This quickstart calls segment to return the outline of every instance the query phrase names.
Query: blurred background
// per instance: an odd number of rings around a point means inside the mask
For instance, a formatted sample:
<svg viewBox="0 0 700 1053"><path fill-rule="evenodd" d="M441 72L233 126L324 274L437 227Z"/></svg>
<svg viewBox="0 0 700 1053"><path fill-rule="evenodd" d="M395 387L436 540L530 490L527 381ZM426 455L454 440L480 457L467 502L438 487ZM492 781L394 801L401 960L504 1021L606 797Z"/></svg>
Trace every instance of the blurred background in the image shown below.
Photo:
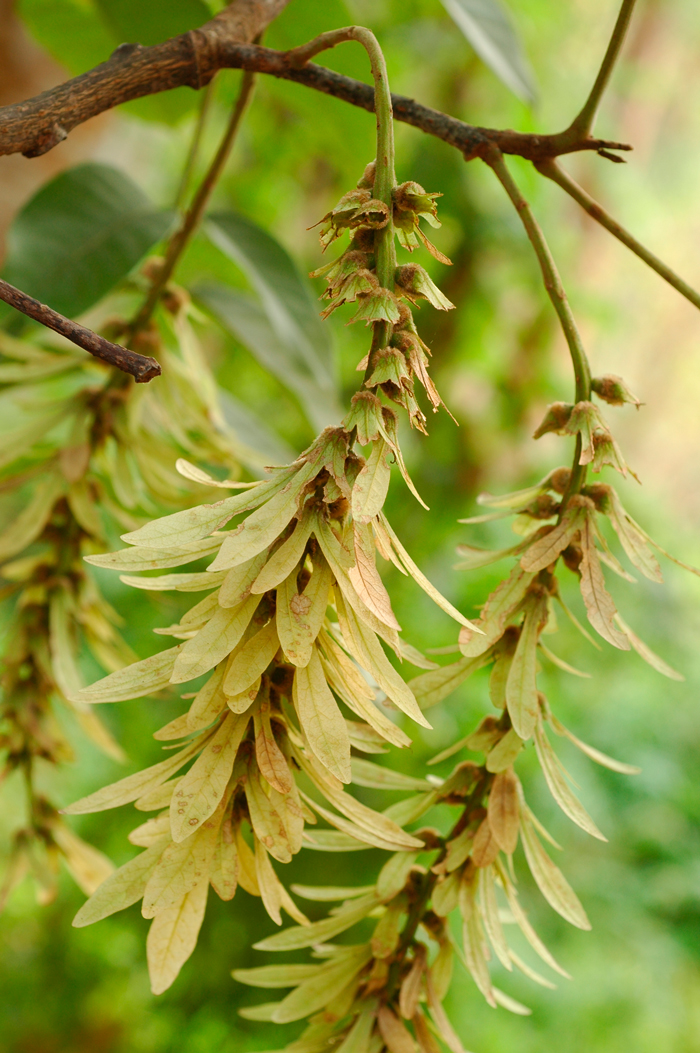
<svg viewBox="0 0 700 1053"><path fill-rule="evenodd" d="M457 974L447 1006L467 1049L480 1053L563 1051L694 1053L700 1048L700 709L700 581L665 562L666 585L609 583L622 612L632 627L687 678L684 684L665 680L633 654L596 650L563 625L554 649L594 678L578 680L548 665L541 682L559 718L584 740L643 770L629 778L596 767L571 747L557 747L609 844L590 840L558 811L528 750L519 769L531 804L565 849L559 862L589 912L593 933L569 929L531 888L523 893L535 925L574 980L547 991L520 977L498 976L497 984L534 1010L527 1018L488 1008L465 973ZM506 545L506 526L460 527L458 518L475 514L478 491L517 489L570 459L568 441L550 435L535 443L530 437L548 402L572 397L568 356L519 221L489 170L411 128L397 127L397 175L443 193L436 243L455 263L450 269L420 258L459 309L444 316L424 307L418 325L432 349L434 378L459 427L443 413L429 419L430 437L404 436L408 466L431 511L422 510L396 477L390 494L389 517L426 574L469 616L498 582L505 565L468 573L452 570L457 543ZM83 897L66 876L56 903L38 908L29 882L14 893L0 921L0 1050L15 1053L231 1053L282 1047L297 1030L250 1023L236 1015L256 994L230 980L230 969L264 963L249 946L272 928L258 901L241 892L227 905L212 897L198 947L171 990L156 1000L149 991L143 948L147 925L135 907L84 930L70 928ZM700 317L698 312L524 162L509 162L550 240L596 373L620 373L645 405L606 413L641 483L620 481L619 492L632 513L667 548L690 563L700 563ZM294 47L324 30L357 21L373 28L385 50L393 89L479 125L555 132L568 124L589 91L617 12L614 0L509 0L508 7L537 84L534 103L519 99L480 60L438 0L294 0L265 37L270 47ZM596 133L635 145L624 168L582 153L563 164L616 218L691 283L700 286L700 209L695 168L700 138L700 8L691 0L640 0L631 33L602 109ZM308 230L359 177L373 154L373 116L297 86L262 79L213 204L244 214L277 237L304 273L322 263L315 231ZM124 38L150 44L198 23L202 2L135 4L122 0L0 0L0 105L25 98L99 62ZM0 235L41 185L81 162L97 162L121 169L161 209L174 204L201 100L187 88L141 101L89 122L42 159L0 158ZM204 323L200 333L222 386L255 414L242 438L274 451L301 450L313 436L312 423L288 386L223 329ZM434 727L394 763L420 775L428 758L473 727L489 707L485 681L476 678L434 711ZM156 761L159 751L149 734L181 710L179 701L121 703L105 715L129 756L129 771ZM128 640L141 655L159 649L150 629L177 619L179 599L129 590L104 574L103 587L126 621ZM454 644L454 625L409 582L390 572L386 580L407 639L423 649ZM127 772L102 756L72 727L79 763L43 777L64 804ZM305 852L289 866L296 882L370 882L382 853L371 850L348 857ZM215 279L245 290L247 278L206 236L199 235L175 275L187 287ZM120 864L134 853L125 840L134 814L129 807L76 821L76 829ZM217 78L195 178L202 174L226 122L241 75L224 71ZM342 400L353 391L365 334L346 328L340 311L330 319ZM329 66L368 80L362 50L347 45L323 57ZM10 781L2 790L1 843L21 821L19 788ZM572 578L566 599L581 613Z"/></svg>

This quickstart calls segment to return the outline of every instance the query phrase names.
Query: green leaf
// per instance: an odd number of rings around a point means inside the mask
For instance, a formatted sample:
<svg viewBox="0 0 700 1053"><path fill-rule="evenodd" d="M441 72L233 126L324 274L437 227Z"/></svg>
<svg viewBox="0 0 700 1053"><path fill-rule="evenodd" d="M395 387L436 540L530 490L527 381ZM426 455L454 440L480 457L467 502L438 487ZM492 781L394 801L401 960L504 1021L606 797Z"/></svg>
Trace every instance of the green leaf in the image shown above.
<svg viewBox="0 0 700 1053"><path fill-rule="evenodd" d="M76 0L65 0L58 4L53 0L21 0L17 6L18 13L35 40L66 69L73 75L80 74L106 59L115 46L115 40L92 5Z"/></svg>
<svg viewBox="0 0 700 1053"><path fill-rule="evenodd" d="M329 404L329 386L317 377L316 371L311 369L288 333L277 332L263 308L247 293L216 283L197 285L193 292L198 300L210 310L223 327L248 349L262 366L297 397L310 423L318 430L337 422L342 414L334 396Z"/></svg>
<svg viewBox="0 0 700 1053"><path fill-rule="evenodd" d="M301 274L286 249L265 230L246 217L232 212L220 212L210 216L206 229L213 243L241 268L259 296L269 323L296 366L312 377L325 394L328 418L324 423L335 423L342 415L337 395L337 382L334 356L329 329L323 325L308 282Z"/></svg>
<svg viewBox="0 0 700 1053"><path fill-rule="evenodd" d="M101 13L104 20L120 41L135 42L144 45L153 45L201 26L211 18L211 12L203 0L167 0L167 3L144 3L140 0L95 0L95 4Z"/></svg>
<svg viewBox="0 0 700 1053"><path fill-rule="evenodd" d="M443 5L479 56L505 85L519 98L532 104L536 94L533 76L519 39L514 29L508 12L498 0L442 0Z"/></svg>
<svg viewBox="0 0 700 1053"><path fill-rule="evenodd" d="M164 237L171 222L171 214L157 210L140 188L123 173L106 165L90 163L66 171L41 188L18 214L8 232L6 261L3 278L70 318L79 315L104 296L135 267L152 246Z"/></svg>
<svg viewBox="0 0 700 1053"><path fill-rule="evenodd" d="M118 869L105 880L79 910L72 923L74 927L83 927L94 923L116 912L126 908L141 899L148 880L156 866L167 842L167 838L161 838L159 841Z"/></svg>

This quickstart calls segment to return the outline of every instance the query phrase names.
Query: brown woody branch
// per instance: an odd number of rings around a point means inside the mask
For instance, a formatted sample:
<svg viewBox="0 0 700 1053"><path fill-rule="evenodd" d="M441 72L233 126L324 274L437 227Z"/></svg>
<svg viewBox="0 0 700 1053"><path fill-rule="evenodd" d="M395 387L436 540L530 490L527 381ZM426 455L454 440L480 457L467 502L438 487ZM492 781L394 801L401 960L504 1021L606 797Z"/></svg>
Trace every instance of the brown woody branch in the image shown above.
<svg viewBox="0 0 700 1053"><path fill-rule="evenodd" d="M296 82L372 112L375 108L373 87L312 63L300 67L295 54L242 43L240 0L201 28L150 47L133 44L120 45L108 60L86 73L22 103L0 108L0 155L18 153L31 157L47 152L64 139L72 129L104 111L131 100L185 85L197 90L206 85L220 68L238 68ZM535 162L578 151L630 150L628 145L579 135L571 129L550 136L476 127L403 96L393 95L394 117L461 150L467 160L482 156L495 144L504 154L515 154ZM242 0L248 14L244 33L259 32L286 4L289 0Z"/></svg>
<svg viewBox="0 0 700 1053"><path fill-rule="evenodd" d="M1 279L0 280L0 298L24 314L65 337L97 358L133 376L137 383L144 383L161 374L161 368L158 362L153 358L141 355L98 335L91 330L67 318Z"/></svg>

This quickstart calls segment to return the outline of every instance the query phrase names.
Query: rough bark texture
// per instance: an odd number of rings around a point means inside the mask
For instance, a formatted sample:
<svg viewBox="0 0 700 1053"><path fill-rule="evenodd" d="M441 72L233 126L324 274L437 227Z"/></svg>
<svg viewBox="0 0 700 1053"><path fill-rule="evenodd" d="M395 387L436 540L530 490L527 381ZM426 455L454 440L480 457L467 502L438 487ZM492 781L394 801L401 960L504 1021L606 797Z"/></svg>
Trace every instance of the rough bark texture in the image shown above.
<svg viewBox="0 0 700 1053"><path fill-rule="evenodd" d="M108 60L85 74L25 102L0 109L0 154L21 153L31 158L47 152L64 139L72 129L100 113L127 101L181 86L201 89L220 68L242 68L294 81L371 111L375 107L372 87L311 63L301 67L293 52L285 53L249 44L283 9L290 0L238 0L201 28L149 48L136 44L121 45ZM578 150L630 149L623 144L575 136L569 131L553 135L534 135L505 130L477 128L404 97L394 96L395 117L439 138L460 149L468 160L482 155L494 143L505 153L516 154L536 162Z"/></svg>
<svg viewBox="0 0 700 1053"><path fill-rule="evenodd" d="M248 43L256 38L291 0L235 0L224 11L200 28L157 45L144 47L139 44L123 44L108 59L92 70L23 102L0 109L0 154L20 153L27 157L40 156L64 140L72 129L89 119L124 102L181 86L189 86L196 90L206 85L217 70L227 65L221 58L224 44Z"/></svg>

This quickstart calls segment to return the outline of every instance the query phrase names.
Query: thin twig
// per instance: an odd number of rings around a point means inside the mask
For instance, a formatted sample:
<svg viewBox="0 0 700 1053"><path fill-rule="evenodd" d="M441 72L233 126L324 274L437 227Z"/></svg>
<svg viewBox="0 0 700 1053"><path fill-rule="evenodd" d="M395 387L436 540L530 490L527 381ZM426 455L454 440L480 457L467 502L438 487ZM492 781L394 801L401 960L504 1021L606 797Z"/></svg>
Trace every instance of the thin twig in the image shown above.
<svg viewBox="0 0 700 1053"><path fill-rule="evenodd" d="M144 383L161 374L161 368L158 362L153 358L141 355L122 346L113 343L89 329L67 318L6 282L0 279L0 298L27 316L62 335L97 358L134 377L137 383Z"/></svg>
<svg viewBox="0 0 700 1053"><path fill-rule="evenodd" d="M193 171L198 155L203 133L211 106L214 94L215 79L213 78L205 88L194 131L183 170L174 205L175 210L180 210L184 205Z"/></svg>
<svg viewBox="0 0 700 1053"><path fill-rule="evenodd" d="M128 330L130 339L147 324L181 256L199 225L207 205L228 158L243 116L250 102L255 81L255 74L245 70L242 77L240 88L230 120L217 152L181 224L169 241L163 263L143 305L131 323Z"/></svg>
<svg viewBox="0 0 700 1053"><path fill-rule="evenodd" d="M696 307L700 308L700 294L690 286L672 270L638 241L627 231L552 159L535 165L539 172L559 185L594 219L598 222Z"/></svg>
<svg viewBox="0 0 700 1053"><path fill-rule="evenodd" d="M582 109L570 126L570 130L576 139L584 139L591 134L602 98L620 53L629 26L636 0L623 0L619 14L602 63L594 84L588 97Z"/></svg>
<svg viewBox="0 0 700 1053"><path fill-rule="evenodd" d="M586 353L554 260L543 233L530 207L513 178L500 153L495 148L484 159L493 170L509 196L522 222L539 262L545 287L559 319L569 350L575 375L575 402L589 401L591 397L591 373ZM585 479L586 466L579 464L581 449L581 439L580 434L577 438L574 462L570 481L563 505L571 494L578 492Z"/></svg>

